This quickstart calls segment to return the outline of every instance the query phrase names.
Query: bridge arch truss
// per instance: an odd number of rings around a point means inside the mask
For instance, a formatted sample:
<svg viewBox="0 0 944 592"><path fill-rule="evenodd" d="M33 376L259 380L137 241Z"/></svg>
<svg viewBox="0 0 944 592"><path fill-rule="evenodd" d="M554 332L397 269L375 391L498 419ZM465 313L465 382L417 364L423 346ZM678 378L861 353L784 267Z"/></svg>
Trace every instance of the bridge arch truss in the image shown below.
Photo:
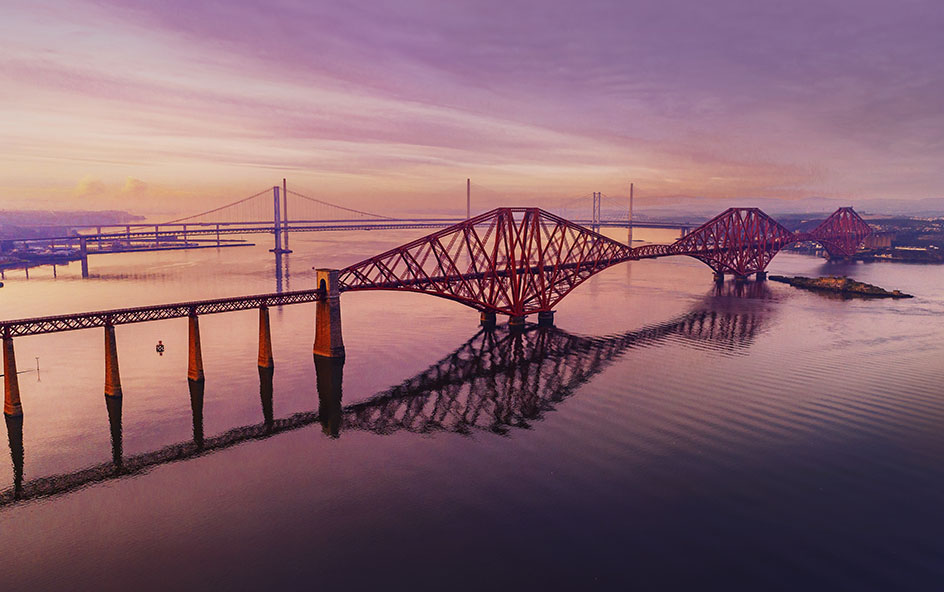
<svg viewBox="0 0 944 592"><path fill-rule="evenodd" d="M498 208L362 261L339 271L339 291L387 290L425 293L455 301L486 313L498 313L516 317L551 311L565 296L591 276L624 261L679 255L694 257L712 268L718 278L726 274L743 277L764 271L775 255L790 244L805 241L821 242L832 257L850 257L872 232L867 223L850 208L840 208L811 232L793 232L757 208L730 208L671 244L633 248L538 208Z"/></svg>
<svg viewBox="0 0 944 592"><path fill-rule="evenodd" d="M591 276L615 264L633 258L630 247L538 208L499 208L340 270L340 291L385 290L421 292L460 302L483 312L500 313L518 317L537 312L550 311L567 294Z"/></svg>

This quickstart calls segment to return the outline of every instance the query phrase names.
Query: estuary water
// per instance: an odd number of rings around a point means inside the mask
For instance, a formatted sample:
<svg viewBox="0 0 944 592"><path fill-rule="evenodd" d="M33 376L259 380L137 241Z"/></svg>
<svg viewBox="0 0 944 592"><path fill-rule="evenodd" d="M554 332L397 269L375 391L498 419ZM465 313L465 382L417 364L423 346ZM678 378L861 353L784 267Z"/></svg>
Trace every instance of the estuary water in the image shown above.
<svg viewBox="0 0 944 592"><path fill-rule="evenodd" d="M775 257L769 272L791 275L839 274L916 295L912 300L843 300L768 282L714 287L709 268L689 258L622 263L588 280L560 302L554 329L480 330L477 313L455 303L423 295L376 292L345 294L341 300L346 362L315 366L312 355L314 304L271 309L275 375L261 377L256 366L258 319L254 310L200 318L206 381L202 394L188 388L186 318L117 327L123 399L118 409L104 401L102 330L87 330L15 339L24 414L21 437L13 425L7 462L0 463L0 590L338 589L758 589L938 590L944 587L944 267L892 264L831 264L814 257L785 253ZM421 235L423 231L293 234L293 253L275 261L266 239L247 247L91 257L89 279L82 279L77 265L8 272L0 296L0 318L4 319L316 287L312 267L342 267ZM645 241L671 242L672 232L636 231Z"/></svg>

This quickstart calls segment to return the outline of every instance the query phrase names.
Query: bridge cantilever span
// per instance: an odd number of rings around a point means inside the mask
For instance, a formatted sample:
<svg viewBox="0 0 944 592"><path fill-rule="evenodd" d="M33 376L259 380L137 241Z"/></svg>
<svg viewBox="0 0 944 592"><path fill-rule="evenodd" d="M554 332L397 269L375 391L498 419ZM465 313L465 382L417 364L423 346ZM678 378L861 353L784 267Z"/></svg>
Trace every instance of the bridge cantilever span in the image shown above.
<svg viewBox="0 0 944 592"><path fill-rule="evenodd" d="M633 258L633 248L538 208L498 208L340 270L339 292L366 290L392 290L421 292L456 301L476 309L487 315L507 314L516 322L532 312L549 314L560 300L589 277L614 264Z"/></svg>
<svg viewBox="0 0 944 592"><path fill-rule="evenodd" d="M730 208L671 244L633 248L538 208L498 208L339 270L339 292L367 290L387 290L420 292L452 300L482 311L484 321L497 313L509 315L515 324L532 312L549 319L555 304L592 275L623 261L681 255L697 258L711 267L720 280L727 273L741 279L752 273L762 274L771 260L784 247L795 242L816 241L824 245L831 256L851 256L872 230L851 208L841 208L810 233L794 233L757 208Z"/></svg>
<svg viewBox="0 0 944 592"><path fill-rule="evenodd" d="M850 207L843 207L836 211L813 230L807 233L791 231L757 208L730 208L699 227L669 246L665 255L686 255L700 260L712 268L719 280L727 273L742 279L752 273L763 274L768 264L779 251L793 243L810 241L822 244L831 257L848 257L853 255L859 246L872 232L868 224Z"/></svg>

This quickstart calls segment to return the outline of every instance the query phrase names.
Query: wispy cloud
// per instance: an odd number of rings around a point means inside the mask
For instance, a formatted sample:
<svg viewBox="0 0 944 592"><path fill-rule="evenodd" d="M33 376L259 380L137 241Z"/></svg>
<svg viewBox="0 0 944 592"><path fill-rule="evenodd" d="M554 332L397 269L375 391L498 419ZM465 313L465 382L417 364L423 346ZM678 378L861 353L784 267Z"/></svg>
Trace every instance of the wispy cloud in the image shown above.
<svg viewBox="0 0 944 592"><path fill-rule="evenodd" d="M431 1L315 3L286 0L193 3L182 0L137 4L113 1L57 3L13 1L5 8L0 43L0 114L8 122L0 152L11 168L0 177L0 200L5 187L23 189L31 175L57 179L66 186L89 171L117 189L128 177L153 179L155 184L224 189L270 183L274 168L337 193L379 184L414 196L413 208L454 179L474 175L493 186L580 193L633 179L651 195L802 197L812 195L923 197L940 193L944 175L938 164L944 156L944 70L943 13L935 2L800 2L781 4L726 0L711 3L675 0L660 3L611 1L567 2L482 1L453 3Z"/></svg>

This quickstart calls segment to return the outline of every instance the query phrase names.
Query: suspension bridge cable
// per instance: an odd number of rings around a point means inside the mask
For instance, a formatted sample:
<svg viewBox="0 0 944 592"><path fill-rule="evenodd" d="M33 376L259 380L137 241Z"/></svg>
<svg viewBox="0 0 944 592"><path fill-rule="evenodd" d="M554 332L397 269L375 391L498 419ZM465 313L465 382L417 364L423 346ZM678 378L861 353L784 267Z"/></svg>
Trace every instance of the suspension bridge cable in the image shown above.
<svg viewBox="0 0 944 592"><path fill-rule="evenodd" d="M302 194L290 189L287 192L292 195L323 205L358 214L378 218L392 220L392 217L380 215L342 206L328 202Z"/></svg>
<svg viewBox="0 0 944 592"><path fill-rule="evenodd" d="M210 210L197 214L161 223L162 225L172 224L176 224L223 210L241 204L265 194L271 192L272 188L266 188L266 189L248 197L236 201Z"/></svg>
<svg viewBox="0 0 944 592"><path fill-rule="evenodd" d="M507 196L509 191L505 190L500 191L496 189L475 182L471 182L471 187L474 189L484 190L484 191L500 196Z"/></svg>

